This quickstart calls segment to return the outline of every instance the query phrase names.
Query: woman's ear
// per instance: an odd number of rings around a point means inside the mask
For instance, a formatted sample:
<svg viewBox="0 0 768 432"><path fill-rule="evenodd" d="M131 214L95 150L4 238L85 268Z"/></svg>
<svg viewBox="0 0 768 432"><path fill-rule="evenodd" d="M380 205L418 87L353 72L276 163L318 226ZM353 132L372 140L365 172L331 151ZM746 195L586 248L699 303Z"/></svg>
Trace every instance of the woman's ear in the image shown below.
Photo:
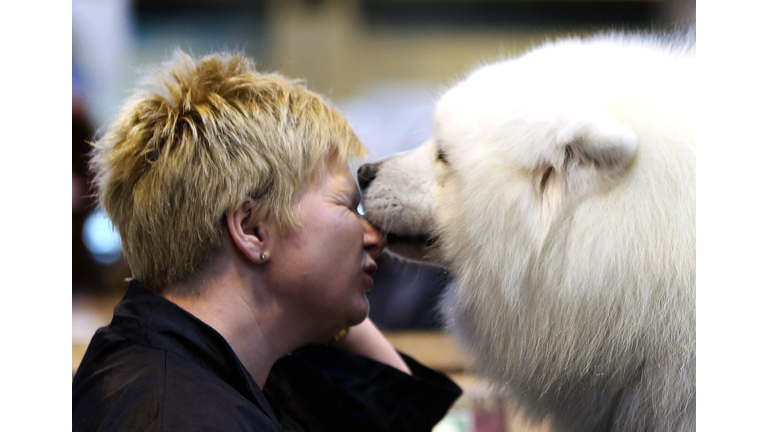
<svg viewBox="0 0 768 432"><path fill-rule="evenodd" d="M256 221L253 215L252 211L254 204L251 198L247 198L247 200L236 209L227 212L226 218L229 234L237 248L252 262L256 264L263 264L267 262L269 258L269 243L272 227L263 221Z"/></svg>

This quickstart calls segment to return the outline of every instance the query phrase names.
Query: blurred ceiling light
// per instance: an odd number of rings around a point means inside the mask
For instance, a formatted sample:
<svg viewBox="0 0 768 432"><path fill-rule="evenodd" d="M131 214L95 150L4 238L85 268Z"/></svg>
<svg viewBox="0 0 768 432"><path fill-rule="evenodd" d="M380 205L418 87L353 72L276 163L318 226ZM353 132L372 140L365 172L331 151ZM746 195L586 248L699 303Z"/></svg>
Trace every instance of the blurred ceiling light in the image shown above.
<svg viewBox="0 0 768 432"><path fill-rule="evenodd" d="M119 235L114 228L110 220L102 209L95 209L87 218L83 227L83 239L84 243L94 260L103 264L109 264L118 260L121 252L121 240Z"/></svg>

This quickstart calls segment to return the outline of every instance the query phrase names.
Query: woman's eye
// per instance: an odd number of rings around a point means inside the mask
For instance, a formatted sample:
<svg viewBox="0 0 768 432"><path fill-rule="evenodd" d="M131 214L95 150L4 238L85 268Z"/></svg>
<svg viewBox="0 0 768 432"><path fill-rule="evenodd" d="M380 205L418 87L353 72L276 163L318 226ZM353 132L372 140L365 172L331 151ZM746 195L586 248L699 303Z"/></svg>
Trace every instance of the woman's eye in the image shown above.
<svg viewBox="0 0 768 432"><path fill-rule="evenodd" d="M364 211L362 205L362 203L359 203L356 208L357 213L361 215L364 215Z"/></svg>

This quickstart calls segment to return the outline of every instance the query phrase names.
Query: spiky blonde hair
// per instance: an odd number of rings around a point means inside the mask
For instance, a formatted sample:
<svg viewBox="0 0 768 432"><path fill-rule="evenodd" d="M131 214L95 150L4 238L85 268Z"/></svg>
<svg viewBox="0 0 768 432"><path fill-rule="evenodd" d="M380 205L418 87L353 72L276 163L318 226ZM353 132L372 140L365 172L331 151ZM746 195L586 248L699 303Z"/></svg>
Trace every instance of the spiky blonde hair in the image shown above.
<svg viewBox="0 0 768 432"><path fill-rule="evenodd" d="M259 220L271 218L282 231L296 228L294 203L303 189L317 181L329 166L346 166L354 158L365 156L366 151L343 116L299 83L275 74L265 75L257 72L252 61L240 55L223 53L206 56L198 61L181 52L176 52L173 59L148 76L134 95L125 103L118 118L107 127L94 142L90 164L100 202L122 238L123 252L135 278L151 289L159 290L171 283L188 278L221 247L225 228L224 215L244 203L247 197L255 198L254 216Z"/></svg>

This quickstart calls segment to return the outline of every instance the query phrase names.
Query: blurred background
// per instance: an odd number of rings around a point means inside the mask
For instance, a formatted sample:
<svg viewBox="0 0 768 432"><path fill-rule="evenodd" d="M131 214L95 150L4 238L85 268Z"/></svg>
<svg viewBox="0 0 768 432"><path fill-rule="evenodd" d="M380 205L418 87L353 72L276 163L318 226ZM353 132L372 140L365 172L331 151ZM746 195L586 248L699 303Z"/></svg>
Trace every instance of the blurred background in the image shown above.
<svg viewBox="0 0 768 432"><path fill-rule="evenodd" d="M306 80L307 87L326 96L349 119L363 143L371 149L374 160L419 146L429 135L434 104L441 92L480 64L516 56L546 40L569 35L587 35L612 28L658 32L695 25L695 0L200 0L72 0L72 57L73 301L72 330L74 371L94 330L110 321L113 307L125 292L130 271L120 255L120 241L92 199L86 167L88 143L97 129L114 116L122 100L128 96L141 70L165 61L176 47L199 56L222 50L238 50L256 60L259 69ZM437 302L449 279L443 271L406 262L385 255L380 257L375 289L370 292L371 316L397 347L436 368L452 374L467 393L436 431L487 431L546 430L546 424L530 427L507 413L504 400L472 375L463 356L440 334Z"/></svg>

